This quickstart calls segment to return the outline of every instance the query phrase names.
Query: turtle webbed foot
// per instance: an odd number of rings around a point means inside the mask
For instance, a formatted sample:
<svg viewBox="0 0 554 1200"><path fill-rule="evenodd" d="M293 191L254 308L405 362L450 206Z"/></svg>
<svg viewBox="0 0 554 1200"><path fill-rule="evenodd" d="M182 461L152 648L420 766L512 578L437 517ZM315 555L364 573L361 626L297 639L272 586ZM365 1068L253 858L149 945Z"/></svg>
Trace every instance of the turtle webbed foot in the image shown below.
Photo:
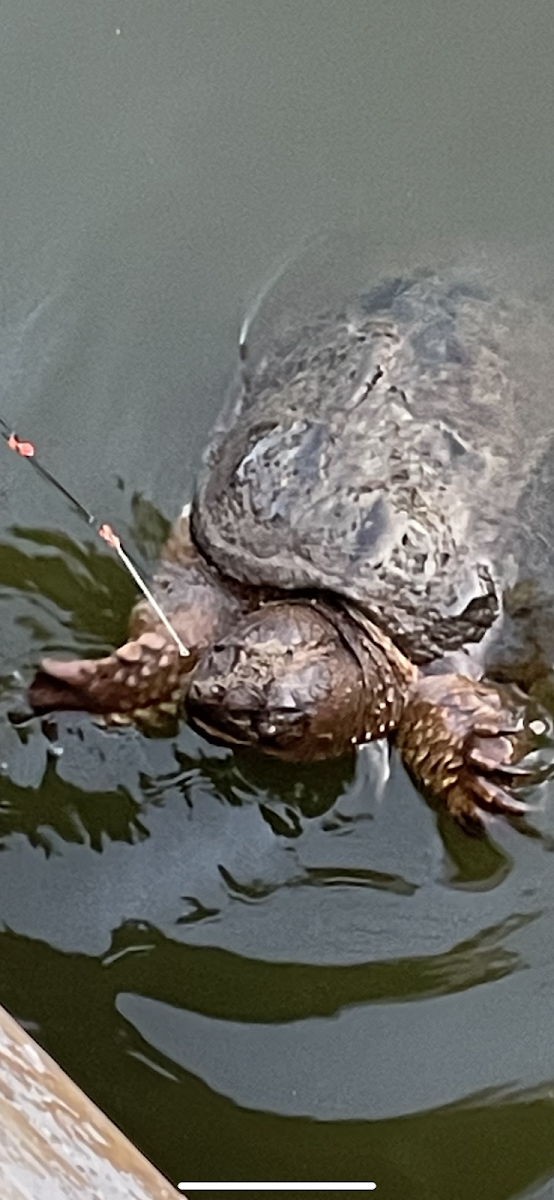
<svg viewBox="0 0 554 1200"><path fill-rule="evenodd" d="M542 711L515 689L477 682L461 675L438 675L420 678L409 696L397 733L397 743L407 767L426 792L443 801L454 816L468 823L480 820L486 812L520 816L532 810L532 806L517 797L514 788L539 782L553 769L524 761L527 755L538 746L539 737L548 731L549 723Z"/></svg>

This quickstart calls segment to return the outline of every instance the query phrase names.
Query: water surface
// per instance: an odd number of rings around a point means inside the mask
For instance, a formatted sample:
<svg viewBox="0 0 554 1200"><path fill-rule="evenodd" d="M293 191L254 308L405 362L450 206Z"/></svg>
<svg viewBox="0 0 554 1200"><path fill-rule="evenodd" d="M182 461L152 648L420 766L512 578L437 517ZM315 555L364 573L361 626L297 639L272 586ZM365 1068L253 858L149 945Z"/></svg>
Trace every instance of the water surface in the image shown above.
<svg viewBox="0 0 554 1200"><path fill-rule="evenodd" d="M141 1148L174 1179L374 1181L390 1200L546 1197L554 1186L554 925L553 796L544 795L532 838L499 821L475 839L428 809L393 759L389 781L380 749L323 769L285 768L209 746L184 727L157 739L131 730L105 731L84 715L15 729L7 718L39 658L48 652L101 653L121 640L134 590L120 567L62 500L5 450L0 477L0 847L0 998ZM166 525L190 493L201 450L235 364L237 329L262 289L315 237L322 245L306 282L286 293L290 304L372 282L373 273L462 247L462 253L519 255L521 274L545 284L552 275L554 12L548 3L353 0L158 0L157 5L29 0L1 11L0 409L86 504L116 526L143 564L153 561Z"/></svg>

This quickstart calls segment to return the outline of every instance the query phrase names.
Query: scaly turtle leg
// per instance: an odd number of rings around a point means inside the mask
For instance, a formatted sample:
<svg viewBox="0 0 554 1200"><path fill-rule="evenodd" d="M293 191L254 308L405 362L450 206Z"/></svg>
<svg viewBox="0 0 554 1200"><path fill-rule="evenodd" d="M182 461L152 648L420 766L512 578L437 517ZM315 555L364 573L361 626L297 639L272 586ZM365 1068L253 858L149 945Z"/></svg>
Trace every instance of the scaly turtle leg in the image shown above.
<svg viewBox="0 0 554 1200"><path fill-rule="evenodd" d="M446 674L419 678L411 687L396 732L396 742L408 770L427 793L443 801L454 816L468 823L475 822L487 811L519 816L530 810L530 806L516 797L513 792L514 785L535 783L549 772L517 765L536 744L538 731L529 715L531 702L515 689L476 681L462 675ZM548 729L548 721L541 714L542 733Z"/></svg>
<svg viewBox="0 0 554 1200"><path fill-rule="evenodd" d="M188 519L182 516L175 526L162 554L162 562L152 581L152 591L177 633L189 650L189 655L184 657L146 600L140 600L132 611L130 622L130 640L108 657L95 660L66 661L49 658L44 660L29 689L29 701L34 711L42 713L59 709L83 710L98 713L127 713L175 701L186 689L190 674L204 650L244 612L248 604L254 603L254 597L225 583L200 555L191 540Z"/></svg>
<svg viewBox="0 0 554 1200"><path fill-rule="evenodd" d="M80 710L98 713L120 712L124 713L166 702L179 696L192 665L189 659L181 656L176 645L168 637L161 624L159 630L146 632L137 639L128 642L111 655L97 660L81 660L65 661L48 658L44 659L29 689L29 700L34 712L41 713L59 709Z"/></svg>

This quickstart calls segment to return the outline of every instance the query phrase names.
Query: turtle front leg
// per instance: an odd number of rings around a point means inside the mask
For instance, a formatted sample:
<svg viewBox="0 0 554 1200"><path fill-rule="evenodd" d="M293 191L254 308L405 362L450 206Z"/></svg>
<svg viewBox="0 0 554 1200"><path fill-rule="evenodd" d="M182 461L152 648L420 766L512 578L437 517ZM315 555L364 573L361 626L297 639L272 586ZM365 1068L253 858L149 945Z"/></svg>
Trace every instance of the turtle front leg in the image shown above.
<svg viewBox="0 0 554 1200"><path fill-rule="evenodd" d="M182 516L176 524L164 549L162 561L152 581L152 590L179 637L189 650L188 656L182 656L177 646L146 600L142 599L135 605L130 618L130 640L112 654L102 659L67 661L49 658L43 661L29 689L29 701L34 712L43 713L58 709L80 710L106 714L127 713L173 703L180 698L188 685L188 678L202 653L216 637L237 619L252 600L246 589L234 590L202 558L192 542L187 518Z"/></svg>
<svg viewBox="0 0 554 1200"><path fill-rule="evenodd" d="M98 713L131 713L141 709L177 700L185 686L184 677L191 671L191 662L180 655L177 646L167 636L161 625L159 632L151 630L128 642L108 657L95 660L72 660L44 659L29 689L29 701L34 712L43 713L55 710L81 710Z"/></svg>
<svg viewBox="0 0 554 1200"><path fill-rule="evenodd" d="M420 676L410 689L396 732L396 742L408 770L427 793L444 801L451 814L467 823L476 823L487 811L516 816L529 812L532 807L514 795L514 786L536 782L545 776L545 771L526 767L521 761L537 744L538 736L549 728L546 718L530 715L530 702L515 689L478 682L462 675Z"/></svg>

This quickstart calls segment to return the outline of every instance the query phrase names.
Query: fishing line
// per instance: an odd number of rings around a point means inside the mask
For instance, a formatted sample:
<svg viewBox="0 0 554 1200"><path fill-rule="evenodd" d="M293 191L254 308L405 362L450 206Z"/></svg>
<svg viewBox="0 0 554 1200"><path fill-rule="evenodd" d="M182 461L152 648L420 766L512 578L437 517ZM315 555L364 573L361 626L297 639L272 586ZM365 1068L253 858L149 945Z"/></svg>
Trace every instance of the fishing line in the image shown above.
<svg viewBox="0 0 554 1200"><path fill-rule="evenodd" d="M55 477L37 459L35 445L31 442L20 439L1 416L0 419L0 432L9 448L28 461L44 480L52 485L67 499L77 512L116 553L135 582L141 590L149 603L178 647L181 656L188 657L190 652L180 638L140 574L137 568L123 546L120 538L108 523L102 523Z"/></svg>

